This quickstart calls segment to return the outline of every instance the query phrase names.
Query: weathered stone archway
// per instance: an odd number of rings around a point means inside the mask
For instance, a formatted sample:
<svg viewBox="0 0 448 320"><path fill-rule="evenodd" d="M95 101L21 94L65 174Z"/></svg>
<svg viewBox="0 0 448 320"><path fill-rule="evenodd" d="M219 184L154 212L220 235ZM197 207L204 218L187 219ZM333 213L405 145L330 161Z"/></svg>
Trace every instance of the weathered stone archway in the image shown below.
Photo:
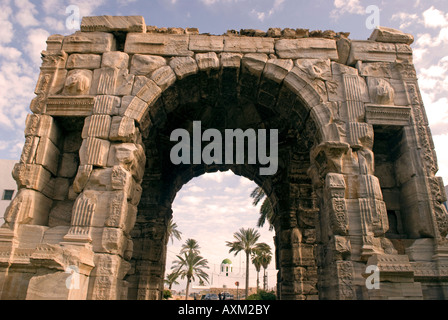
<svg viewBox="0 0 448 320"><path fill-rule="evenodd" d="M206 172L231 170L235 173L255 181L265 189L279 217L278 232L284 233L298 227L297 223L289 222L280 223L282 215L290 215L290 198L299 196L299 190L288 191L294 186L301 185L307 198L302 201L310 210L318 211L313 200L311 181L306 173L310 166L309 155L311 147L320 135L314 121L316 110L330 114L318 93L311 86L295 92L297 84L304 80L294 73L283 83L293 66L292 60L268 59L267 54L242 55L238 53L222 54L219 58L216 53L196 54L196 61L192 58L182 59L186 65L177 65L177 78L171 70L172 84L161 93L151 79L142 89L149 100L139 98L140 92L129 104L137 104L145 109L133 113L142 115L151 126L144 129L143 143L146 147L147 158L153 158L148 163L143 180L143 197L139 206L137 222L133 238L134 246L141 246L143 250L134 255L132 262L136 264L135 274L129 276L128 282L133 283L133 299L151 299L160 298L163 286L166 244L166 224L171 216L171 205L177 191L190 180ZM170 151L174 144L169 141L170 132L179 128L191 130L193 120L202 120L203 130L208 128L225 129L242 129L281 128L279 141L280 167L275 176L260 176L258 165L207 165L203 164L176 166L169 161ZM288 269L291 262L285 257L279 264L284 273L293 272ZM302 173L290 173L290 161L298 161L296 169ZM316 273L316 266L313 249L308 254ZM187 70L188 64L193 64L187 77L181 71ZM306 106L306 99L315 105L314 110ZM298 293L290 292L283 296L294 298ZM289 241L279 240L282 245L290 246ZM155 94L148 93L148 87L155 89ZM308 280L316 286L316 278ZM288 281L280 279L285 288ZM170 61L173 66L177 62L176 58ZM316 287L312 294L318 295ZM290 179L297 180L291 184ZM169 99L168 106L164 103Z"/></svg>
<svg viewBox="0 0 448 320"><path fill-rule="evenodd" d="M387 29L377 30L369 41L351 41L341 34L303 38L300 32L292 37L273 29L264 36L210 36L174 29L164 34L146 26L141 17L90 17L83 20L81 31L67 37L51 36L43 56L43 65L25 132L26 142L21 159L13 172L21 190L8 210L0 234L0 298L5 299L159 299L163 286L166 245L166 224L171 215L171 204L177 191L190 180L206 172L229 170L253 180L265 189L275 209L276 260L279 271L278 292L281 299L329 299L446 298L448 276L446 235L448 228L447 212L441 203L446 200L441 179L435 177L437 166L412 60L409 35ZM190 130L192 121L202 121L204 128L229 129L279 129L279 170L274 176L259 176L257 165L173 165L169 158L169 134L178 127ZM380 273L380 290L366 287L367 266L376 266Z"/></svg>

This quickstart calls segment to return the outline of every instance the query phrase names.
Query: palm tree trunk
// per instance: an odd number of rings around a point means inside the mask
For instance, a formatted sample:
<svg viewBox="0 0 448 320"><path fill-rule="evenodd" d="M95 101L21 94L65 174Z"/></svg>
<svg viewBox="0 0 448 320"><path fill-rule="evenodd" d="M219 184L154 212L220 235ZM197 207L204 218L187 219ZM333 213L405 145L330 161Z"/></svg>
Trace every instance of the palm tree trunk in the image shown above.
<svg viewBox="0 0 448 320"><path fill-rule="evenodd" d="M246 300L249 294L249 252L247 252L246 255L246 290L245 288Z"/></svg>
<svg viewBox="0 0 448 320"><path fill-rule="evenodd" d="M264 269L263 280L263 290L266 291L267 291L266 284L266 268L262 268Z"/></svg>
<svg viewBox="0 0 448 320"><path fill-rule="evenodd" d="M189 291L190 281L190 277L187 277L187 281L186 292L185 300L188 300Z"/></svg>
<svg viewBox="0 0 448 320"><path fill-rule="evenodd" d="M257 269L257 293L259 290L260 284L259 277L259 273L260 273Z"/></svg>

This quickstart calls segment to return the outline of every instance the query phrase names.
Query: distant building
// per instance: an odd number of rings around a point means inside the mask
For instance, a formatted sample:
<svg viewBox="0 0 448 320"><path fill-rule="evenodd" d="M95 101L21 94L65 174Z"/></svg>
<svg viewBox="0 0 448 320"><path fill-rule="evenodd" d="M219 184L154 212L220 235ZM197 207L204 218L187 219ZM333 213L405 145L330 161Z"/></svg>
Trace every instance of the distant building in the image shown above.
<svg viewBox="0 0 448 320"><path fill-rule="evenodd" d="M15 181L12 176L12 173L14 166L17 162L16 160L0 160L0 226L4 224L4 216L5 212L11 201L16 195L17 191L17 185Z"/></svg>
<svg viewBox="0 0 448 320"><path fill-rule="evenodd" d="M236 287L235 282L239 281L243 281L245 278L245 273L237 271L238 272L234 272L232 261L229 259L224 259L219 267L219 270L213 270L212 274L211 283L210 282L211 287L220 288L231 288Z"/></svg>

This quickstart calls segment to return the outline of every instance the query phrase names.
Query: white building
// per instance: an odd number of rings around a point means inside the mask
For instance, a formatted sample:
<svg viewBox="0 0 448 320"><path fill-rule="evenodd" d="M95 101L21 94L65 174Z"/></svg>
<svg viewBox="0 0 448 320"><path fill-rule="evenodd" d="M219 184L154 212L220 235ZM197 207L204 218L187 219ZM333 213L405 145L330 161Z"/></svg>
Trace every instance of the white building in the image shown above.
<svg viewBox="0 0 448 320"><path fill-rule="evenodd" d="M15 181L12 176L12 173L14 166L17 162L16 160L0 160L0 226L4 224L4 214L12 199L16 196L17 192L17 185Z"/></svg>
<svg viewBox="0 0 448 320"><path fill-rule="evenodd" d="M218 270L216 267L212 268L210 278L210 286L213 288L236 288L235 282L239 282L244 285L245 277L245 270L241 268L234 268L231 259L224 259L220 265Z"/></svg>

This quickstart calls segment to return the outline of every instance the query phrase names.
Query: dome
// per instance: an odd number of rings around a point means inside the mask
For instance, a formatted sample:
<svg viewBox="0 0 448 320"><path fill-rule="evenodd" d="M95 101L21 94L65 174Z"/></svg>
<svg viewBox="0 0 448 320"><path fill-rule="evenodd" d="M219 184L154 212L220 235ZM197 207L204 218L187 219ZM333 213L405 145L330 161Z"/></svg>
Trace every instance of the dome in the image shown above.
<svg viewBox="0 0 448 320"><path fill-rule="evenodd" d="M231 265L232 263L232 261L228 259L224 259L222 262L222 264L227 265Z"/></svg>

